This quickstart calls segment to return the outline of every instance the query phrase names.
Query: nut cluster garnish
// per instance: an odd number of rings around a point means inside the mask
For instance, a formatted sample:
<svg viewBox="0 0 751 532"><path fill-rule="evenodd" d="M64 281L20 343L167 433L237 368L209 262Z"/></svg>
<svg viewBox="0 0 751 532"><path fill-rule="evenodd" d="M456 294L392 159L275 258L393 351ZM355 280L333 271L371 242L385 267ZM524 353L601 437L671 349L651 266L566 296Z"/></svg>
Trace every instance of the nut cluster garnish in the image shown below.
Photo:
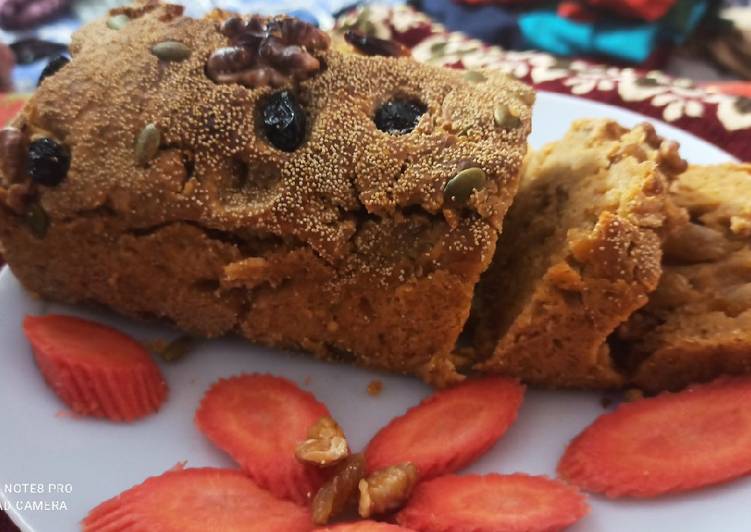
<svg viewBox="0 0 751 532"><path fill-rule="evenodd" d="M418 479L418 472L415 464L407 463L388 467L375 472L366 478L360 480L359 485L360 496L358 512L361 517L368 518L373 515L386 513L402 506L408 499Z"/></svg>
<svg viewBox="0 0 751 532"><path fill-rule="evenodd" d="M266 86L279 87L290 81L298 81L308 79L320 70L321 62L312 53L327 50L330 44L330 39L328 35L314 26L296 18L285 16L269 18L255 15L249 18L231 17L222 23L221 32L230 39L230 46L221 48L213 52L206 65L207 76L217 83L237 83L249 88L254 88Z"/></svg>
<svg viewBox="0 0 751 532"><path fill-rule="evenodd" d="M337 466L335 474L323 484L314 497L312 502L313 520L316 525L323 525L342 513L353 499L357 491L359 483L365 473L365 462L362 454L355 454L350 456Z"/></svg>
<svg viewBox="0 0 751 532"><path fill-rule="evenodd" d="M321 467L327 467L338 463L348 457L350 453L347 441L342 430L336 422L331 417L321 417L311 428L308 433L308 438L297 447L295 452L297 459L304 463L310 464Z"/></svg>

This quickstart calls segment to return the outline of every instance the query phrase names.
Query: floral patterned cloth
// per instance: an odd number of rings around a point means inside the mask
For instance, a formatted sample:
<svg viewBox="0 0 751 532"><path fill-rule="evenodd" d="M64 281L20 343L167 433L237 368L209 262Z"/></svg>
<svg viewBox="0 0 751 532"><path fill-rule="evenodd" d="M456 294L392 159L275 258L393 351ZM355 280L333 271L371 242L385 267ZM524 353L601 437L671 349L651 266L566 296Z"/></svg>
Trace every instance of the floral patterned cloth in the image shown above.
<svg viewBox="0 0 751 532"><path fill-rule="evenodd" d="M751 98L723 93L715 88L704 88L687 79L672 78L659 71L647 71L603 65L580 60L566 60L544 53L532 51L507 51L468 37L460 32L450 32L424 15L406 6L389 7L381 6L360 7L341 16L338 21L338 27L343 28L354 26L383 38L391 38L411 47L413 56L419 61L454 68L498 68L542 90L570 94L629 109L650 117L663 120L720 147L744 161L751 161Z"/></svg>

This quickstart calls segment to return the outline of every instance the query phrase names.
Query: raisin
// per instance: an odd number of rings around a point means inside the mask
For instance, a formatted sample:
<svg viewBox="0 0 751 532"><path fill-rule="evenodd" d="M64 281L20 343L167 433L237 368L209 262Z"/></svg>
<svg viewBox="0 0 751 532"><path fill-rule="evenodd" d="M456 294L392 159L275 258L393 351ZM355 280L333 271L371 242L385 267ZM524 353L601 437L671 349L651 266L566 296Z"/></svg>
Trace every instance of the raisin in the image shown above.
<svg viewBox="0 0 751 532"><path fill-rule="evenodd" d="M425 113L427 109L423 104L413 101L397 100L393 100L385 103L376 110L375 117L375 123L379 130L392 134L405 134L411 132L416 126L421 115Z"/></svg>
<svg viewBox="0 0 751 532"><path fill-rule="evenodd" d="M30 144L27 156L27 170L34 183L41 185L53 187L59 185L65 178L70 166L70 155L66 148L50 138L42 138L35 141Z"/></svg>
<svg viewBox="0 0 751 532"><path fill-rule="evenodd" d="M67 56L63 55L59 55L51 60L42 71L38 81L37 86L41 85L41 84L46 78L55 74L70 62L70 60Z"/></svg>
<svg viewBox="0 0 751 532"><path fill-rule="evenodd" d="M294 95L287 91L281 91L271 95L263 108L263 122L266 135L272 145L285 152L292 152L300 146L304 139L306 128L306 117L304 111L297 101Z"/></svg>

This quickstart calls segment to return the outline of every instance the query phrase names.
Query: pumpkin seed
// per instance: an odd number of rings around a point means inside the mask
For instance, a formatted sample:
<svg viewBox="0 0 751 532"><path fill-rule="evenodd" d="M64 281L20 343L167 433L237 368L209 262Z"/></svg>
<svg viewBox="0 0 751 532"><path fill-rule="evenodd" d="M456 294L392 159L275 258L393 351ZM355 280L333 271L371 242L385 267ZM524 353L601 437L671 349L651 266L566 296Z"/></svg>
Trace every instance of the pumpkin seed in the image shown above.
<svg viewBox="0 0 751 532"><path fill-rule="evenodd" d="M130 22L130 18L124 14L120 14L111 17L107 20L106 24L108 28L118 31L122 29Z"/></svg>
<svg viewBox="0 0 751 532"><path fill-rule="evenodd" d="M448 43L442 42L438 42L430 45L430 55L433 57L440 57L444 55L445 49Z"/></svg>
<svg viewBox="0 0 751 532"><path fill-rule="evenodd" d="M487 77L479 71L475 70L467 70L462 77L468 81L474 83L481 83L487 81Z"/></svg>
<svg viewBox="0 0 751 532"><path fill-rule="evenodd" d="M497 126L506 129L513 129L518 128L521 124L520 118L511 111L507 105L503 104L497 104L494 109L494 121Z"/></svg>
<svg viewBox="0 0 751 532"><path fill-rule="evenodd" d="M175 41L165 41L160 43L155 44L151 49L152 54L164 61L182 61L191 56L191 49L183 43Z"/></svg>
<svg viewBox="0 0 751 532"><path fill-rule="evenodd" d="M38 239L42 239L46 236L49 226L49 219L47 214L39 203L33 203L26 215L26 222L31 230L32 234Z"/></svg>
<svg viewBox="0 0 751 532"><path fill-rule="evenodd" d="M486 175L484 171L477 167L471 167L461 171L448 181L444 187L444 196L446 200L455 204L460 205L466 204L474 191L482 189L486 182Z"/></svg>
<svg viewBox="0 0 751 532"><path fill-rule="evenodd" d="M155 157L159 148L161 140L161 132L155 124L151 123L144 127L137 137L135 147L135 156L136 164L140 166L144 166Z"/></svg>

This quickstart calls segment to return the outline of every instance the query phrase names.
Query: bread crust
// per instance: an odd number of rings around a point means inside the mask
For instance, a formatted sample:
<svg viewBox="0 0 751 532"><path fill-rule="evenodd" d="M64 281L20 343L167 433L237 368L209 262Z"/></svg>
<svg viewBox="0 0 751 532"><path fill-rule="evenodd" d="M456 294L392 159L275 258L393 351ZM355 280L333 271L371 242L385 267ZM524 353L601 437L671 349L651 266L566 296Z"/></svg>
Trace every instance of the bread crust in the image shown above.
<svg viewBox="0 0 751 532"><path fill-rule="evenodd" d="M9 267L28 289L55 301L103 304L127 316L166 318L190 333L213 337L234 331L264 345L306 350L328 360L350 360L369 366L416 374L439 386L461 379L451 358L455 343L468 315L474 286L491 260L502 221L515 193L530 126L532 90L500 73L487 73L484 82L469 81L458 72L421 65L407 58L366 57L329 50L314 53L322 68L312 77L277 88L250 88L234 83L216 83L206 75L206 58L229 42L219 30L222 13L198 20L181 16L178 9L152 1L143 9L124 11L132 20L117 30L102 20L85 27L73 37L72 62L44 81L13 125L27 141L46 136L66 146L71 155L70 171L59 186L37 186L25 175L0 175L0 239ZM284 88L295 94L307 117L303 145L290 153L275 148L265 136L260 115L271 94ZM373 117L376 107L393 98L418 100L427 109L412 132L396 136L377 129ZM481 168L487 179L464 205L452 205L443 195L446 182L468 166ZM148 164L137 164L133 145L149 123L162 131L158 150ZM191 55L176 62L155 57L153 45L167 41L185 44ZM494 106L511 108L519 120L510 128L494 124ZM46 217L43 236L28 225L32 209Z"/></svg>

